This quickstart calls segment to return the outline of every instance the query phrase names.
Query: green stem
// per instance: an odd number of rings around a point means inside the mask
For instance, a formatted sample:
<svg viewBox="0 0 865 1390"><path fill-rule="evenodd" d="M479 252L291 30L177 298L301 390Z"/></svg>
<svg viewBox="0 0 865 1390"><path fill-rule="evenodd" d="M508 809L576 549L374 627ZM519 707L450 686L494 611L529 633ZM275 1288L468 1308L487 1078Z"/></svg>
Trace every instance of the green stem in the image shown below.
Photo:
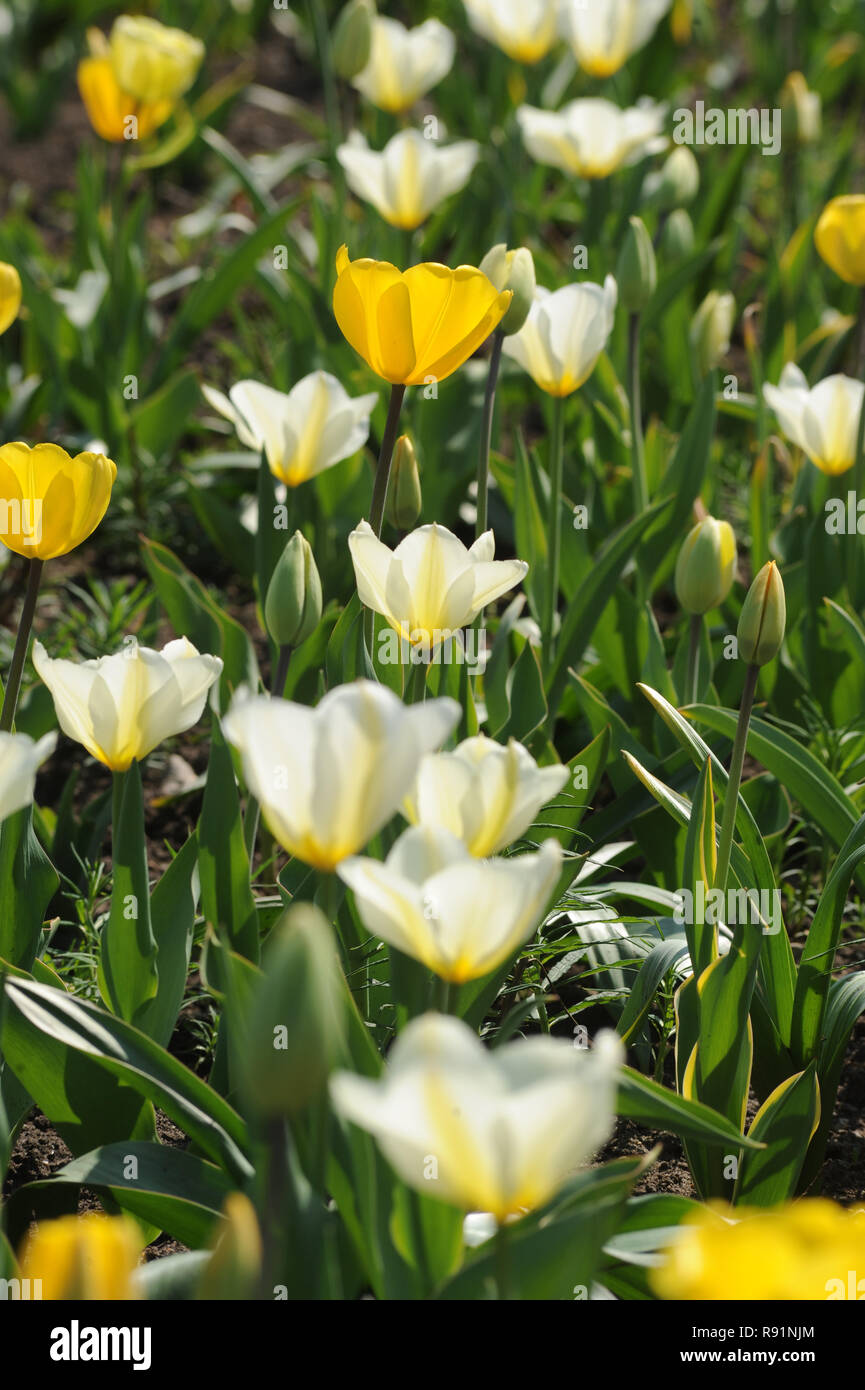
<svg viewBox="0 0 865 1390"><path fill-rule="evenodd" d="M699 614L692 614L690 620L686 689L687 700L691 703L696 703L698 699L699 650L703 624L703 617Z"/></svg>
<svg viewBox="0 0 865 1390"><path fill-rule="evenodd" d="M454 988L451 982L437 975L434 979L434 994L438 1012L446 1015L452 1012Z"/></svg>
<svg viewBox="0 0 865 1390"><path fill-rule="evenodd" d="M428 673L428 666L423 662L419 662L411 667L405 686L404 702L410 705L422 702L426 696L426 684Z"/></svg>
<svg viewBox="0 0 865 1390"><path fill-rule="evenodd" d="M483 410L480 451L478 461L477 482L476 517L475 537L479 538L487 529L488 520L488 491L489 463L496 388L500 368L504 336L500 329L493 334L492 350L490 355Z"/></svg>
<svg viewBox="0 0 865 1390"><path fill-rule="evenodd" d="M33 557L29 563L28 578L24 601L0 715L0 731L11 731L13 725L25 662L29 646L38 595L45 561Z"/></svg>
<svg viewBox="0 0 865 1390"><path fill-rule="evenodd" d="M370 512L370 524L377 537L381 537L386 504L392 457L398 430L400 413L406 389L405 384L392 384L387 417L377 466Z"/></svg>
<svg viewBox="0 0 865 1390"><path fill-rule="evenodd" d="M250 868L251 870L260 820L260 804L254 796L250 795L247 805L246 816L244 823L244 837ZM280 646L271 691L271 697L282 697L288 672L292 648L287 644Z"/></svg>
<svg viewBox="0 0 865 1390"><path fill-rule="evenodd" d="M722 893L726 892L727 883L740 786L751 713L759 675L760 666L749 664L740 705L736 734L732 752L720 831L714 887Z"/></svg>
<svg viewBox="0 0 865 1390"><path fill-rule="evenodd" d="M640 379L640 313L634 313L629 316L628 333L628 367L630 422L632 445L632 480L635 515L640 515L648 506L648 491L646 474L644 442L642 425Z"/></svg>
<svg viewBox="0 0 865 1390"><path fill-rule="evenodd" d="M510 1300L510 1253L508 1243L507 1228L504 1222L498 1224L495 1237L495 1260L497 1295L499 1300Z"/></svg>
<svg viewBox="0 0 865 1390"><path fill-rule="evenodd" d="M864 393L859 415L856 445L854 457L854 489L857 499L860 499L865 491L865 393ZM862 544L857 534L852 539L848 572L848 592L854 611L858 606L859 582ZM863 289L859 315L860 331L857 366L857 373L861 378L865 373L865 289Z"/></svg>
<svg viewBox="0 0 865 1390"><path fill-rule="evenodd" d="M561 535L560 515L563 477L564 397L555 397L553 404L553 424L550 448L550 490L548 524L548 555L547 578L542 630L543 657L546 663L551 666L554 654L554 632L559 586Z"/></svg>

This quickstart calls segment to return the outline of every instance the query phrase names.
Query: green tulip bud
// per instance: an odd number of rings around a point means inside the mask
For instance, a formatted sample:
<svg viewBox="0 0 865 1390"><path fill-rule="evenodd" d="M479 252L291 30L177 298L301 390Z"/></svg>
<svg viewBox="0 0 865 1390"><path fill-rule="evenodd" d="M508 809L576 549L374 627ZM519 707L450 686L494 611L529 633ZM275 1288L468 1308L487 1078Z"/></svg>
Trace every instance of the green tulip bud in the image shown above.
<svg viewBox="0 0 865 1390"><path fill-rule="evenodd" d="M784 587L779 571L774 561L768 561L758 573L749 590L742 608L737 631L739 656L750 664L761 666L773 660L780 650L784 638L786 621L786 607Z"/></svg>
<svg viewBox="0 0 865 1390"><path fill-rule="evenodd" d="M681 607L691 614L701 615L720 605L728 595L734 578L736 563L736 545L734 533L729 523L708 516L693 527L682 546L678 555L675 572L675 589Z"/></svg>
<svg viewBox="0 0 865 1390"><path fill-rule="evenodd" d="M370 58L373 24L376 12L373 0L349 0L338 16L331 35L331 52L334 69L339 76L346 80L351 80L365 68Z"/></svg>
<svg viewBox="0 0 865 1390"><path fill-rule="evenodd" d="M735 312L734 295L711 290L701 304L692 318L689 337L699 379L709 374L729 351L731 334Z"/></svg>
<svg viewBox="0 0 865 1390"><path fill-rule="evenodd" d="M656 259L651 239L643 222L639 217L631 217L619 257L616 274L619 301L628 314L639 314L645 309L655 290L657 282Z"/></svg>
<svg viewBox="0 0 865 1390"><path fill-rule="evenodd" d="M310 545L300 531L296 531L286 545L273 573L267 592L265 604L265 619L268 632L278 646L298 647L315 629L322 617L322 595L321 582Z"/></svg>
<svg viewBox="0 0 865 1390"><path fill-rule="evenodd" d="M260 1228L255 1210L249 1198L239 1191L234 1191L226 1198L223 1208L224 1220L217 1229L214 1251L205 1268L198 1295L202 1299L244 1301L253 1299L260 1275L263 1249Z"/></svg>
<svg viewBox="0 0 865 1390"><path fill-rule="evenodd" d="M344 982L341 975L333 932L322 912L309 902L292 905L278 921L264 947L261 976L251 998L241 1063L244 1091L262 1115L294 1115L323 1093L331 1070L343 1054L345 1031Z"/></svg>
<svg viewBox="0 0 865 1390"><path fill-rule="evenodd" d="M388 496L388 512L390 521L398 530L406 531L412 528L420 516L422 507L422 493L415 449L409 436L404 434L396 442L393 458Z"/></svg>
<svg viewBox="0 0 865 1390"><path fill-rule="evenodd" d="M645 178L642 190L642 201L644 206L656 207L659 211L664 212L685 206L693 202L699 190L699 167L693 152L685 146L678 146L671 153L660 170L651 172Z"/></svg>
<svg viewBox="0 0 865 1390"><path fill-rule="evenodd" d="M690 216L684 208L678 208L671 212L665 223L661 238L661 247L663 255L674 261L684 260L693 253L695 242L694 227Z"/></svg>
<svg viewBox="0 0 865 1390"><path fill-rule="evenodd" d="M492 247L480 263L480 269L499 291L511 290L513 295L512 302L498 327L505 337L518 332L523 326L533 303L536 285L535 266L530 252L525 246L509 251L503 242Z"/></svg>

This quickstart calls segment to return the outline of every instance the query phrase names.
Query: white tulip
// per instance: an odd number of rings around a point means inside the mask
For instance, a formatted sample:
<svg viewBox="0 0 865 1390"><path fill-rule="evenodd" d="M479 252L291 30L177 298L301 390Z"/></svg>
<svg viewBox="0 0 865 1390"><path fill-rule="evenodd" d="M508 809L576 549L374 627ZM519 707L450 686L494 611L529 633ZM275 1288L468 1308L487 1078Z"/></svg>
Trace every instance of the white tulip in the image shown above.
<svg viewBox="0 0 865 1390"><path fill-rule="evenodd" d="M534 64L547 54L557 39L557 0L463 0L470 24L478 34L498 47L517 62Z"/></svg>
<svg viewBox="0 0 865 1390"><path fill-rule="evenodd" d="M369 858L351 857L341 862L338 873L354 893L359 914L369 933L417 960L447 981L459 984L488 974L512 955L536 929L560 873L562 849L556 840L546 840L538 853L495 859L479 859L470 854L461 840L440 827L415 827L404 832L383 862Z"/></svg>
<svg viewBox="0 0 865 1390"><path fill-rule="evenodd" d="M493 532L489 529L468 548L448 529L435 523L420 527L404 538L393 551L378 539L368 523L362 520L348 538L360 600L365 606L382 615L399 636L428 653L468 625L489 603L522 581L529 568L520 560L494 561L495 543Z"/></svg>
<svg viewBox="0 0 865 1390"><path fill-rule="evenodd" d="M35 741L25 734L0 731L0 821L22 809L33 801L36 775L38 768L53 752L56 742L56 733L52 732Z"/></svg>
<svg viewBox="0 0 865 1390"><path fill-rule="evenodd" d="M264 449L271 472L281 481L294 487L355 454L367 441L370 425L370 414L379 399L375 392L352 399L335 377L325 371L314 371L285 393L255 381L243 380L232 387L228 396L205 384L201 390L212 407L231 421L242 444L259 453Z"/></svg>
<svg viewBox="0 0 865 1390"><path fill-rule="evenodd" d="M331 1079L331 1096L340 1115L373 1134L386 1157L403 1181L426 1194L469 1211L491 1212L499 1223L547 1202L574 1171L594 1154L612 1132L618 1077L624 1050L620 1039L608 1029L599 1033L592 1051L579 1049L563 1038L531 1037L488 1051L470 1027L454 1018L429 1013L409 1023L391 1049L384 1078L373 1080L342 1071Z"/></svg>
<svg viewBox="0 0 865 1390"><path fill-rule="evenodd" d="M409 30L397 20L377 15L373 22L371 53L368 63L353 80L353 85L378 108L394 113L404 112L444 77L451 69L455 53L455 37L451 30L438 21L431 19Z"/></svg>
<svg viewBox="0 0 865 1390"><path fill-rule="evenodd" d="M352 192L372 205L389 224L407 230L416 229L440 203L465 186L479 157L479 147L476 141L461 141L449 146L439 146L414 129L406 129L394 136L380 152L370 149L364 137L355 133L336 151L339 161L345 171L347 183Z"/></svg>
<svg viewBox="0 0 865 1390"><path fill-rule="evenodd" d="M629 57L649 40L662 16L670 7L672 0L590 0L562 0L560 14L561 34L569 43L580 66L593 76L608 77L619 71Z"/></svg>
<svg viewBox="0 0 865 1390"><path fill-rule="evenodd" d="M513 737L505 746L481 734L463 741L454 751L429 754L421 761L415 786L407 801L406 812L412 823L427 827L442 827L458 837L473 855L485 857L499 852L523 835L542 808L560 792L569 779L568 769L558 763L541 769L526 748Z"/></svg>
<svg viewBox="0 0 865 1390"><path fill-rule="evenodd" d="M408 708L386 687L364 680L333 689L313 708L280 699L238 693L223 724L226 739L240 752L245 779L277 841L292 855L320 870L331 871L344 859L362 849L399 808L411 784L421 757L444 743L460 718L460 706L450 698L433 699Z"/></svg>
<svg viewBox="0 0 865 1390"><path fill-rule="evenodd" d="M570 175L590 179L600 179L667 147L667 138L662 133L667 108L644 98L636 106L623 109L602 98L582 98L570 102L559 111L550 111L526 105L519 107L516 114L526 148L535 160L559 169Z"/></svg>
<svg viewBox="0 0 865 1390"><path fill-rule="evenodd" d="M580 387L592 373L612 331L617 300L616 280L608 274L603 287L591 282L572 284L551 292L539 286L526 322L520 332L504 339L503 352L521 365L541 389L554 396L567 396Z"/></svg>
<svg viewBox="0 0 865 1390"><path fill-rule="evenodd" d="M735 318L735 299L731 293L711 290L698 307L693 316L689 330L689 340L697 376L702 378L715 368L730 350L730 338Z"/></svg>
<svg viewBox="0 0 865 1390"><path fill-rule="evenodd" d="M126 771L134 760L140 761L161 742L192 727L202 716L208 692L221 673L224 664L219 657L201 654L185 637L170 642L159 651L131 643L118 653L78 663L69 660L49 658L41 642L34 643L33 665L52 695L60 727L67 736L82 744L90 754L114 771Z"/></svg>
<svg viewBox="0 0 865 1390"><path fill-rule="evenodd" d="M777 386L766 383L763 388L765 400L774 411L784 434L793 443L800 447L820 470L831 476L846 472L855 464L858 425L865 389L862 382L839 373L821 380L812 390L800 368L793 363L786 363Z"/></svg>

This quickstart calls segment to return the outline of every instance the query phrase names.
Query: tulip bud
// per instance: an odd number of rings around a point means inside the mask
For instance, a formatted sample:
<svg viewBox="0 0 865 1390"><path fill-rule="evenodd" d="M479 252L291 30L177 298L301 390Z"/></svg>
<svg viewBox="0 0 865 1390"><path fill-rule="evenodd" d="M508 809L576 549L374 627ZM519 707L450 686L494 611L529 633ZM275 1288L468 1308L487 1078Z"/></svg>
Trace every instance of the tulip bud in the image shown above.
<svg viewBox="0 0 865 1390"><path fill-rule="evenodd" d="M813 143L819 139L821 126L821 99L819 93L809 90L806 80L801 72L795 70L788 75L783 85L780 96L780 105L782 113L782 133L784 137L802 144Z"/></svg>
<svg viewBox="0 0 865 1390"><path fill-rule="evenodd" d="M252 996L241 1065L246 1093L261 1114L290 1115L299 1112L324 1091L329 1074L342 1053L345 1025L343 987L332 928L320 910L307 902L289 907L275 927L264 948L263 974Z"/></svg>
<svg viewBox="0 0 865 1390"><path fill-rule="evenodd" d="M685 146L677 146L671 153L660 170L648 173L642 186L642 204L652 206L663 212L683 207L693 202L699 190L699 167L693 152Z"/></svg>
<svg viewBox="0 0 865 1390"><path fill-rule="evenodd" d="M761 666L773 660L778 653L784 638L786 619L785 592L780 574L774 561L769 561L758 573L749 590L742 608L737 631L739 656L750 664Z"/></svg>
<svg viewBox="0 0 865 1390"><path fill-rule="evenodd" d="M320 578L311 548L299 529L287 543L273 573L267 592L265 604L265 619L268 632L278 646L298 647L315 629L322 617L322 592Z"/></svg>
<svg viewBox="0 0 865 1390"><path fill-rule="evenodd" d="M734 295L711 290L693 316L689 336L699 379L703 378L713 370L729 350L731 333L735 311Z"/></svg>
<svg viewBox="0 0 865 1390"><path fill-rule="evenodd" d="M510 305L499 326L505 336L513 335L523 327L533 302L536 285L535 266L530 252L525 246L509 251L503 242L492 247L481 262L479 268L499 291L511 290L513 296Z"/></svg>
<svg viewBox="0 0 865 1390"><path fill-rule="evenodd" d="M684 208L678 208L671 212L664 226L661 239L661 248L664 255L673 261L684 260L693 253L695 242L694 227L690 216Z"/></svg>
<svg viewBox="0 0 865 1390"><path fill-rule="evenodd" d="M422 507L422 493L415 449L409 436L404 434L396 442L391 474L388 509L391 522L398 530L405 531L410 530L419 518Z"/></svg>
<svg viewBox="0 0 865 1390"><path fill-rule="evenodd" d="M641 313L647 306L655 290L657 282L656 259L651 239L643 222L639 217L631 217L618 260L616 275L620 303L629 314Z"/></svg>
<svg viewBox="0 0 865 1390"><path fill-rule="evenodd" d="M675 589L681 607L691 614L702 615L722 603L730 591L736 569L736 546L734 533L729 523L708 516L693 527L680 550L675 571Z"/></svg>
<svg viewBox="0 0 865 1390"><path fill-rule="evenodd" d="M334 69L342 79L350 80L356 76L367 66L371 50L373 26L376 10L372 0L349 0L338 16L333 29L331 39L331 52Z"/></svg>
<svg viewBox="0 0 865 1390"><path fill-rule="evenodd" d="M249 1300L255 1297L255 1289L260 1275L262 1259L262 1239L256 1212L248 1197L236 1190L226 1198L223 1210L224 1220L219 1229L214 1251L206 1266L198 1296L205 1300Z"/></svg>

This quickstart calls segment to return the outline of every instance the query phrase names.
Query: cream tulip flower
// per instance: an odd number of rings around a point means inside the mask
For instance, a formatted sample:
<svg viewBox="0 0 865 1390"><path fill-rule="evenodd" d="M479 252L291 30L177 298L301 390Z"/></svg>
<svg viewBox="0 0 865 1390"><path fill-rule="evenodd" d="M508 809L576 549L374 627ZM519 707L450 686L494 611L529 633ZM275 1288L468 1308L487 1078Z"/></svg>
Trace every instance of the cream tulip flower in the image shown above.
<svg viewBox="0 0 865 1390"><path fill-rule="evenodd" d="M569 780L568 768L558 764L541 768L520 742L512 738L505 746L481 734L463 741L454 751L429 754L420 763L416 782L406 802L406 817L415 825L444 828L460 839L474 856L485 857L496 854L520 838L536 818L538 811L558 794Z"/></svg>
<svg viewBox="0 0 865 1390"><path fill-rule="evenodd" d="M56 744L56 733L52 732L35 741L25 734L0 731L0 822L33 802L36 775L38 768L52 753Z"/></svg>
<svg viewBox="0 0 865 1390"><path fill-rule="evenodd" d="M552 292L540 287L535 291L535 300L522 330L504 340L503 351L525 369L540 388L552 396L567 396L579 388L592 373L612 331L617 300L616 280L608 274L602 287L592 282L583 282L569 285Z"/></svg>
<svg viewBox="0 0 865 1390"><path fill-rule="evenodd" d="M570 45L579 65L588 73L597 77L608 77L618 72L631 55L647 43L662 16L669 10L672 0L590 0L562 0L560 12L561 33Z"/></svg>
<svg viewBox="0 0 865 1390"><path fill-rule="evenodd" d="M455 53L455 37L451 30L437 20L431 19L414 28L408 29L397 20L377 15L373 21L371 51L368 63L353 80L353 85L378 108L396 114L405 112L422 96L438 83L451 69Z"/></svg>
<svg viewBox="0 0 865 1390"><path fill-rule="evenodd" d="M333 689L313 708L288 701L238 692L222 725L227 739L240 753L246 785L255 797L276 840L292 855L320 870L331 871L345 858L360 851L400 807L424 754L439 747L454 729L462 711L455 700L440 697L407 708L390 689L364 679Z"/></svg>
<svg viewBox="0 0 865 1390"><path fill-rule="evenodd" d="M360 916L369 933L422 963L446 981L459 984L488 974L505 961L534 933L558 878L562 859L561 847L556 840L546 840L538 853L495 859L479 859L470 854L461 840L438 826L418 826L403 832L383 863L372 858L350 857L339 865L338 874L353 891Z"/></svg>
<svg viewBox="0 0 865 1390"><path fill-rule="evenodd" d="M822 380L812 389L801 369L795 363L787 363L783 369L778 387L766 382L763 389L765 400L775 413L784 434L791 442L800 447L821 471L831 476L842 474L855 464L858 423L865 391L863 383L842 374L836 374Z"/></svg>
<svg viewBox="0 0 865 1390"><path fill-rule="evenodd" d="M291 487L295 487L356 453L367 441L370 425L370 415L379 398L375 392L352 399L335 377L324 371L316 371L301 379L287 394L252 380L242 380L232 387L228 396L206 384L201 388L211 407L231 421L242 444L257 452L265 451L269 467L274 476Z"/></svg>
<svg viewBox="0 0 865 1390"><path fill-rule="evenodd" d="M430 652L472 622L484 607L523 580L529 567L521 560L494 561L495 545L493 532L489 529L468 548L448 529L435 523L420 527L404 538L393 551L378 539L365 519L348 537L360 601L385 619L401 638Z"/></svg>
<svg viewBox="0 0 865 1390"><path fill-rule="evenodd" d="M479 145L474 141L461 141L449 146L439 146L414 129L406 129L394 136L380 152L370 149L363 135L354 132L337 150L337 157L345 172L348 186L356 195L372 205L391 226L413 231L447 198L465 186L479 157Z"/></svg>
<svg viewBox="0 0 865 1390"><path fill-rule="evenodd" d="M644 97L635 107L623 109L602 98L583 98L572 101L556 112L525 105L519 107L516 114L526 148L534 159L571 175L588 179L601 179L654 153L664 150L668 143L663 131L666 108Z"/></svg>
<svg viewBox="0 0 865 1390"><path fill-rule="evenodd" d="M334 1107L346 1119L374 1135L385 1157L404 1181L425 1194L466 1210L492 1213L499 1223L545 1204L580 1165L585 1164L612 1132L619 1070L625 1056L622 1042L611 1030L601 1030L591 1051L574 1048L568 1040L536 1036L487 1050L469 1026L453 1017L427 1014L410 1022L393 1044L384 1076L375 1080L340 1071L330 1081Z"/></svg>
<svg viewBox="0 0 865 1390"><path fill-rule="evenodd" d="M202 654L184 637L170 642L159 651L131 643L115 654L78 663L69 660L49 658L41 642L34 643L33 665L52 695L60 728L68 737L82 744L93 757L114 771L127 771L134 759L140 761L161 742L192 727L202 716L208 692L221 674L223 663L220 657Z"/></svg>
<svg viewBox="0 0 865 1390"><path fill-rule="evenodd" d="M517 62L535 64L547 54L557 40L557 0L463 0L469 22L476 33L495 45Z"/></svg>

